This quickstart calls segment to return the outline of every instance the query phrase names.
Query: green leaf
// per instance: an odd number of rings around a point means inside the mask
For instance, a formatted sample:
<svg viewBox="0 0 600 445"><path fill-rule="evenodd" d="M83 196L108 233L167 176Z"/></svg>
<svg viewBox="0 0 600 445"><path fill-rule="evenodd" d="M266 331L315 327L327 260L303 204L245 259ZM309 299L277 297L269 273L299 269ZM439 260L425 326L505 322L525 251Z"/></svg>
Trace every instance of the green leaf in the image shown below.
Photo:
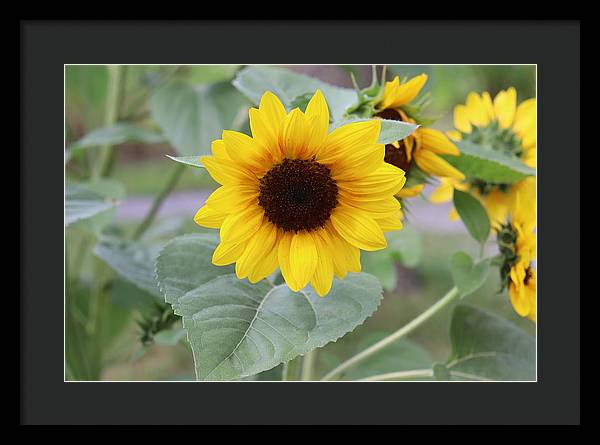
<svg viewBox="0 0 600 445"><path fill-rule="evenodd" d="M93 252L117 273L125 279L158 298L162 297L155 281L154 267L155 261L161 246L149 246L135 242L113 237L103 236L94 247Z"/></svg>
<svg viewBox="0 0 600 445"><path fill-rule="evenodd" d="M397 283L397 275L396 266L390 252L386 248L385 250L373 251L365 251L361 252L361 270L375 276L385 290L390 291L395 290Z"/></svg>
<svg viewBox="0 0 600 445"><path fill-rule="evenodd" d="M488 276L491 258L485 259L474 265L473 259L467 254L463 252L458 252L453 255L451 262L451 270L454 282L458 289L461 296L464 297L479 289L485 282Z"/></svg>
<svg viewBox="0 0 600 445"><path fill-rule="evenodd" d="M393 258L399 261L404 267L411 268L415 268L421 262L422 256L422 239L421 235L413 226L405 225L402 230L387 233L386 236L388 243L387 251L391 253Z"/></svg>
<svg viewBox="0 0 600 445"><path fill-rule="evenodd" d="M227 380L238 379L267 370L337 339L354 329L375 311L380 302L382 291L377 279L367 274L349 274L344 281L335 280L329 294L322 299L309 287L296 294L284 285L274 286L265 280L254 285L236 278L231 267L217 267L212 265L210 259L218 240L216 236L202 234L179 237L167 244L158 257L156 265L157 280L167 302L171 303L176 314L181 315L195 359L197 379L202 380Z"/></svg>
<svg viewBox="0 0 600 445"><path fill-rule="evenodd" d="M452 346L452 359L448 362L447 367L450 371L453 379L474 380L535 380L536 347L534 337L526 333L507 320L483 310L467 305L457 305L454 310L451 323L450 334Z"/></svg>
<svg viewBox="0 0 600 445"><path fill-rule="evenodd" d="M331 85L314 78L283 68L264 66L250 66L240 71L234 80L233 85L256 105L258 105L262 96L266 91L270 91L277 95L287 109L290 109L292 104L297 98L320 89L325 97L329 108L331 118L334 122L340 120L348 107L354 104L357 100L357 96L354 90Z"/></svg>
<svg viewBox="0 0 600 445"><path fill-rule="evenodd" d="M455 143L461 152L461 156L443 156L447 161L462 172L469 178L475 178L492 183L513 183L529 176L535 175L535 170L526 165L520 160L515 157L507 155L487 147L480 146L467 141L459 141Z"/></svg>
<svg viewBox="0 0 600 445"><path fill-rule="evenodd" d="M454 204L455 208L472 237L480 243L484 243L488 238L490 230L490 222L486 211L478 199L467 193L458 190L454 190Z"/></svg>
<svg viewBox="0 0 600 445"><path fill-rule="evenodd" d="M118 181L111 178L100 178L84 183L85 188L90 191L99 195L105 199L117 203L121 201L125 198L125 187ZM95 237L99 236L105 228L113 222L117 207L113 206L94 215L88 218L74 222L71 226Z"/></svg>
<svg viewBox="0 0 600 445"><path fill-rule="evenodd" d="M381 374L418 369L424 369L431 368L433 361L428 352L410 340L403 339L389 345L346 371L343 377L344 380L355 380ZM376 332L368 335L357 344L356 353L357 353L371 346L388 335L388 333Z"/></svg>
<svg viewBox="0 0 600 445"><path fill-rule="evenodd" d="M378 140L379 143L386 144L398 141L403 139L415 131L419 127L416 125L400 121L381 119L376 119L381 121L381 128ZM331 131L342 126L351 123L372 120L374 119L347 119L349 120L338 121L331 125L329 131Z"/></svg>
<svg viewBox="0 0 600 445"><path fill-rule="evenodd" d="M159 89L152 97L150 103L151 112L154 119L161 128L167 139L180 155L191 156L198 153L209 154L212 141L220 138L224 129L231 129L237 125L237 120L245 116L246 100L228 83L205 85L195 87L182 83L171 83Z"/></svg>
<svg viewBox="0 0 600 445"><path fill-rule="evenodd" d="M200 162L200 157L204 155L189 156L177 157L167 155L167 157L174 161L187 165L194 166L192 167L200 168L204 169L205 167Z"/></svg>
<svg viewBox="0 0 600 445"><path fill-rule="evenodd" d="M422 254L422 240L420 235L412 226L405 226L402 230L391 232L385 234L389 246L383 250L369 252L365 251L361 252L361 258L362 270L377 277L384 289L390 291L396 288L397 280L397 276L396 261L406 268L414 268L420 263Z"/></svg>
<svg viewBox="0 0 600 445"><path fill-rule="evenodd" d="M69 151L92 147L99 147L105 145L119 145L128 142L158 143L164 141L164 137L159 134L143 128L137 127L131 124L123 123L118 123L108 127L104 127L93 130L77 141L70 145Z"/></svg>
<svg viewBox="0 0 600 445"><path fill-rule="evenodd" d="M65 227L79 221L87 219L107 210L115 207L118 202L114 199L105 196L93 190L89 184L83 183L67 183L65 189Z"/></svg>

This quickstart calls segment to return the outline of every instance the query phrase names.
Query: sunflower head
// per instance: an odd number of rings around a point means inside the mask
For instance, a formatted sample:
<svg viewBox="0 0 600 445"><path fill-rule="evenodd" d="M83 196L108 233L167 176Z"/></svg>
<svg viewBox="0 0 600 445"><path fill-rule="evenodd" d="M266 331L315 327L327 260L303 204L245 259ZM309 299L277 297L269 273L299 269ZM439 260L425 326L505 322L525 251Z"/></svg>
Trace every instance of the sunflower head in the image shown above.
<svg viewBox="0 0 600 445"><path fill-rule="evenodd" d="M456 156L460 154L458 148L450 141L446 135L435 129L419 127L405 139L386 145L385 152L385 161L390 164L402 169L411 180L413 179L412 171L419 170L427 176L435 176L460 180L465 179L464 175L439 155L449 155ZM378 112L376 116L383 119L396 120L415 124L419 121L412 115L415 109L420 109L422 104L416 107L410 105L418 95L428 79L427 74L422 74L402 83L397 75L392 81L386 82L381 101L377 106ZM399 198L408 198L419 195L425 185L421 183L405 189L400 193Z"/></svg>
<svg viewBox="0 0 600 445"><path fill-rule="evenodd" d="M516 158L534 169L536 165L536 98L522 101L517 107L517 94L515 88L511 87L498 93L493 100L488 92L480 94L473 92L469 93L465 104L457 105L454 109L454 122L455 130L448 132L448 136L455 141L466 140ZM486 209L492 224L502 223L513 209L514 197L518 191L526 183L531 182L531 177L515 183L493 183L474 178L469 178L461 182L456 182L454 188L471 193L478 198ZM449 201L452 197L446 193L448 184L443 180L438 192L433 192L438 196L437 202ZM447 199L440 199L443 194Z"/></svg>
<svg viewBox="0 0 600 445"><path fill-rule="evenodd" d="M536 288L535 269L531 266L536 254L535 217L535 194L528 188L522 188L515 196L514 210L508 221L497 229L497 240L503 263L500 267L501 281L503 285L508 287L511 302L517 313L535 320L535 298Z"/></svg>
<svg viewBox="0 0 600 445"><path fill-rule="evenodd" d="M237 277L255 282L262 280L279 268L288 286L297 292L310 282L320 296L329 293L334 275L343 278L347 273L360 271L360 249L371 251L386 248L384 232L402 229L400 202L394 197L402 188L406 179L402 170L384 162L385 147L377 142L380 129L379 120L355 122L340 127L329 133L329 111L323 94L318 90L309 101L304 112L297 108L287 112L278 98L270 91L264 94L258 107L249 110L251 136L232 131L223 131L222 139L212 142L212 155L201 159L208 172L221 186L212 193L195 217L196 224L220 229L221 242L214 252L212 260L215 265L235 264Z"/></svg>

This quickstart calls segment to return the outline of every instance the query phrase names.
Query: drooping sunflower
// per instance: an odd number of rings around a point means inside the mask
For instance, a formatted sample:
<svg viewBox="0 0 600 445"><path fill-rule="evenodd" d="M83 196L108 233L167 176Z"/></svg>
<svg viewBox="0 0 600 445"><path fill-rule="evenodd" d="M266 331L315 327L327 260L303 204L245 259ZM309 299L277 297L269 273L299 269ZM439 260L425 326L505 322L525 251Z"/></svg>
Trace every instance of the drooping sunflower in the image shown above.
<svg viewBox="0 0 600 445"><path fill-rule="evenodd" d="M535 197L535 183L529 182L527 186L521 188L514 196L514 202L511 206L512 210L506 222L497 228L497 239L499 248L503 261L500 270L501 278L503 286L507 286L511 303L516 312L521 316L536 320L536 272L533 266L536 252L536 245L535 228L536 224Z"/></svg>
<svg viewBox="0 0 600 445"><path fill-rule="evenodd" d="M517 91L511 87L498 93L493 100L488 92L484 92L480 95L475 92L469 93L465 104L457 105L454 110L454 125L456 129L447 133L455 141L466 140L482 146L486 146L509 156L513 156L532 168L536 168L536 98L523 101L517 107ZM452 192L454 188L464 191L468 191L481 200L487 211L491 221L496 223L504 221L511 210L510 205L514 200L514 195L527 179L512 184L496 183L489 183L479 179L470 178L465 181L458 181L451 179L443 179L439 188L430 198L432 202L446 202L452 200ZM450 216L455 219L457 213L453 211Z"/></svg>
<svg viewBox="0 0 600 445"><path fill-rule="evenodd" d="M409 176L412 167L415 163L424 173L433 176L453 178L459 180L465 179L465 175L454 167L439 155L461 155L458 149L443 132L434 129L419 127L410 135L404 139L385 146L385 162L400 168ZM417 97L429 77L425 74L421 74L403 83L397 75L392 81L386 82L381 102L377 106L378 113L375 115L384 119L395 120L411 123L418 123L410 114L411 110L410 103ZM397 197L404 198L416 196L423 190L425 184L418 184L411 187L404 187Z"/></svg>
<svg viewBox="0 0 600 445"><path fill-rule="evenodd" d="M386 248L384 232L402 229L400 204L394 196L403 186L406 180L403 171L384 162L385 145L377 143L381 125L378 120L355 122L344 125L329 133L329 111L323 94L317 89L303 113L298 107L288 112L272 92L264 93L258 108L249 109L251 136L233 131L223 131L222 139L212 142L212 156L201 157L201 161L209 173L221 186L212 193L195 217L196 224L206 227L220 229L220 242L212 257L213 264L221 266L235 263L236 277L255 283L270 275L279 267L288 287L297 292L310 282L317 293L323 297L330 291L334 274L343 279L347 273L361 271L360 249L371 251Z"/></svg>

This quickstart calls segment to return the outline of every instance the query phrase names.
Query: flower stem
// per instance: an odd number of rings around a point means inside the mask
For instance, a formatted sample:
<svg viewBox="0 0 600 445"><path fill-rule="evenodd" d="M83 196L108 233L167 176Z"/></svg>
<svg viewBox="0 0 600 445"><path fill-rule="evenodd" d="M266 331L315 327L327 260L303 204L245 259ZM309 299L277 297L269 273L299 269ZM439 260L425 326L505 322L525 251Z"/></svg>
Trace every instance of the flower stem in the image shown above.
<svg viewBox="0 0 600 445"><path fill-rule="evenodd" d="M119 95L122 91L120 84L122 79L122 71L123 67L119 65L108 66L108 86L107 101L104 121L104 125L108 127L114 124L118 118L120 100L119 99ZM112 161L114 146L107 145L101 148L101 152L99 166L94 172L94 178L105 176L108 171L109 171Z"/></svg>
<svg viewBox="0 0 600 445"><path fill-rule="evenodd" d="M184 164L178 163L177 162L162 190L156 195L151 208L150 209L143 220L134 233L132 238L135 240L139 239L149 227L155 218L163 202L177 184L186 167Z"/></svg>
<svg viewBox="0 0 600 445"><path fill-rule="evenodd" d="M321 380L331 380L349 368L359 363L401 338L405 336L421 325L446 306L458 295L457 287L453 287L438 301L428 309L417 317L401 328L373 345L357 354L341 364L324 376Z"/></svg>
<svg viewBox="0 0 600 445"><path fill-rule="evenodd" d="M294 381L296 380L298 360L297 359L293 359L283 364L281 381Z"/></svg>
<svg viewBox="0 0 600 445"><path fill-rule="evenodd" d="M301 376L301 381L309 381L313 379L314 369L316 361L317 350L315 349L311 351L304 355L302 363Z"/></svg>
<svg viewBox="0 0 600 445"><path fill-rule="evenodd" d="M382 374L376 375L361 379L358 381L376 381L397 380L414 378L425 377L433 377L433 369L416 369L418 370L401 371Z"/></svg>

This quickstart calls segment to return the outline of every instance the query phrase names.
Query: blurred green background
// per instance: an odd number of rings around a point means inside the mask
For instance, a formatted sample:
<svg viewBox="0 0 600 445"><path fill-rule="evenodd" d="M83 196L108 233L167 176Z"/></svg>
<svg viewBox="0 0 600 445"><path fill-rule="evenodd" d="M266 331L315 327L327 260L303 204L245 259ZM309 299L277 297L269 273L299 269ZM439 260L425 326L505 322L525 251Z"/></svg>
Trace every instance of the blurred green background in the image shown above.
<svg viewBox="0 0 600 445"><path fill-rule="evenodd" d="M348 358L369 335L390 332L405 324L433 303L452 286L449 265L452 254L460 249L476 257L478 248L460 223L447 220L449 206L430 204L420 197L410 203L407 223L422 236L422 257L418 266L410 269L395 263L396 285L387 292L380 308L367 322L335 343L331 343L320 351L317 366L317 377L330 369L337 359ZM116 327L101 334L106 337L98 347L104 348L101 380L194 380L192 355L184 341L172 346L155 344L140 353L139 329L136 324L150 300L145 292L118 278L110 288L111 304L106 315ZM452 128L452 106L464 102L469 91L489 91L492 97L501 89L516 86L519 101L535 96L535 66L388 65L388 79L395 75L411 76L425 72L430 76L424 91L431 91L432 101L427 114L439 118L434 127L445 130ZM163 187L173 163L164 155L176 153L167 143L135 143L123 143L115 153L113 177L122 183L126 197L116 211L115 221L104 231L118 233L130 231L139 223L151 205L152 197ZM180 81L195 85L231 81L242 66L137 66L127 66L119 107L121 119L151 129L155 126L150 116L148 100L154 90L169 82ZM82 66L70 65L65 67L65 148L69 147L89 132L105 125L109 69L105 66ZM167 240L179 234L203 230L193 223L193 215L216 184L200 169L188 168L161 209L158 219L145 235L146 239ZM108 267L92 255L79 257L80 246L90 241L86 232L76 228L68 230L67 257L70 268L77 267L84 277L71 298L86 311L85 306L97 280L99 271L110 274ZM450 353L448 332L451 309L437 315L413 333L409 339L427 350L435 361L445 361ZM499 294L500 280L494 269L485 286L465 299L469 302L500 314L532 334L536 325L515 315L505 292ZM295 65L286 68L315 77L332 84L351 88L350 72L354 74L361 88L371 81L371 66ZM67 180L77 180L83 177L93 161L86 156L78 156L66 165ZM89 347L75 338L66 338L80 348ZM490 240L487 252L494 254L494 245ZM82 367L94 367L95 363L81 363ZM268 379L270 374L266 373L260 379Z"/></svg>

